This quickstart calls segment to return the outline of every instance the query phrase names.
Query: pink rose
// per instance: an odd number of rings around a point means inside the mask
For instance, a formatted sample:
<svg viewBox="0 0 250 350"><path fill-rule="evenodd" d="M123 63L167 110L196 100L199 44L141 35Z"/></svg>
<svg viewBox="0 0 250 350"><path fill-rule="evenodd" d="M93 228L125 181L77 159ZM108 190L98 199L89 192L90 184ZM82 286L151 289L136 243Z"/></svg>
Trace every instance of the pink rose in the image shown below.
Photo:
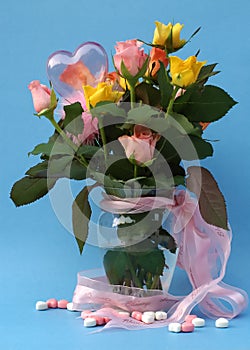
<svg viewBox="0 0 250 350"><path fill-rule="evenodd" d="M41 112L44 109L48 108L50 105L50 100L51 90L46 86L42 84L37 80L33 80L28 86L28 87L31 92L33 100L34 108L37 113Z"/></svg>
<svg viewBox="0 0 250 350"><path fill-rule="evenodd" d="M82 144L86 144L90 145L94 143L94 139L99 135L98 124L98 120L96 117L92 117L91 113L87 112L83 112L82 114L82 118L84 126L83 129L82 133L77 135L78 136L73 136L73 140L77 145Z"/></svg>
<svg viewBox="0 0 250 350"><path fill-rule="evenodd" d="M87 112L86 102L83 94L79 91L75 91L71 96L66 98L63 102L63 105L73 104L71 103L79 102L85 112L82 113L81 117L83 121L83 128L82 133L80 129L79 131L80 133L76 136L69 133L68 134L76 145L87 144L91 145L92 144L93 144L95 138L98 137L99 133L98 124L98 120L97 118L92 116L91 113ZM62 111L61 116L62 119L64 119L65 115L64 111Z"/></svg>
<svg viewBox="0 0 250 350"><path fill-rule="evenodd" d="M99 134L98 124L98 120L95 116L94 119L91 114L87 110L85 98L83 93L79 91L75 91L70 95L61 100L61 110L57 111L61 119L64 120L65 118L65 113L63 107L76 102L80 103L84 111L81 116L83 123L83 130L79 130L79 134L77 136L69 133L69 131L67 134L78 147L82 144L89 144L89 145L93 144L95 139Z"/></svg>
<svg viewBox="0 0 250 350"><path fill-rule="evenodd" d="M141 125L135 125L134 129L134 133L131 137L126 135L119 137L118 139L122 145L125 151L127 158L129 158L133 155L138 164L142 164L152 160L154 154L156 142L160 139L160 135L156 133L152 132L152 130L148 128Z"/></svg>
<svg viewBox="0 0 250 350"><path fill-rule="evenodd" d="M86 102L84 95L82 91L79 91L75 90L71 95L67 96L62 99L62 104L63 106L75 103L75 102L79 102L81 105L84 111L88 110L87 109Z"/></svg>
<svg viewBox="0 0 250 350"><path fill-rule="evenodd" d="M126 68L131 75L134 76L139 72L146 60L148 56L148 55L144 53L144 50L140 48L142 44L143 43L141 43L135 39L131 40L128 40L124 42L117 42L117 44L115 48L116 49L116 53L113 58L114 60L114 64L116 68L122 76L121 69L121 64L123 60L123 62Z"/></svg>

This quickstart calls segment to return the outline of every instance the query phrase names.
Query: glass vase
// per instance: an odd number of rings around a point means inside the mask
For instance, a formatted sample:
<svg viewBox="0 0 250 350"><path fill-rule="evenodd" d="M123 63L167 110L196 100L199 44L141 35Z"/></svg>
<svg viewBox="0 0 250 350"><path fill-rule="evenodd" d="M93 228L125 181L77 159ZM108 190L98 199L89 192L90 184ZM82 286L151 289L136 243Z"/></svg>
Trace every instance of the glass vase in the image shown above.
<svg viewBox="0 0 250 350"><path fill-rule="evenodd" d="M102 205L103 195L107 195L107 189L99 187L93 190L89 196L92 212L91 219L89 225L89 234L87 243L97 246L102 250L100 266L103 269L106 282L110 285L114 287L114 291L118 291L122 294L139 296L138 294L145 296L160 292L164 293L168 292L175 269L178 253L178 248L173 237L167 228L171 219L168 211L163 209L154 209L150 211L136 213L132 212L115 213L105 210L105 206ZM131 197L140 199L145 194L137 191L132 191L132 193L130 188L125 194L125 199ZM109 196L112 190L108 190Z"/></svg>

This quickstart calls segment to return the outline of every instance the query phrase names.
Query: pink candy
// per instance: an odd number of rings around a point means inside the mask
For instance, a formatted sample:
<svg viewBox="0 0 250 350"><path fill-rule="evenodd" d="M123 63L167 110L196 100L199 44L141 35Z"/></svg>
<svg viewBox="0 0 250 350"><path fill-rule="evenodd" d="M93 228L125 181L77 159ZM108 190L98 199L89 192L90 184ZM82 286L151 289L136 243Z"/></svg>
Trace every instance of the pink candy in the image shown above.
<svg viewBox="0 0 250 350"><path fill-rule="evenodd" d="M60 300L58 302L58 308L65 309L67 309L67 304L70 303L66 300L64 299Z"/></svg>
<svg viewBox="0 0 250 350"><path fill-rule="evenodd" d="M194 315L190 314L192 315L188 315L185 317L185 321L188 322L190 322L191 323L193 319L198 318L196 317L198 316Z"/></svg>
<svg viewBox="0 0 250 350"><path fill-rule="evenodd" d="M81 312L81 317L84 321L85 320L89 318L97 320L96 321L96 325L99 326L104 325L110 321L110 318L106 317L96 316L98 315L93 315L93 312L90 310L85 310Z"/></svg>
<svg viewBox="0 0 250 350"><path fill-rule="evenodd" d="M133 311L131 315L131 317L139 321L142 321L142 313L138 311Z"/></svg>
<svg viewBox="0 0 250 350"><path fill-rule="evenodd" d="M182 323L170 323L168 328L170 332L174 332L177 333L182 332L186 333L193 332L195 327L195 324L191 323L194 321L192 320L198 319L196 315L187 315L185 318L185 322L181 324Z"/></svg>
<svg viewBox="0 0 250 350"><path fill-rule="evenodd" d="M50 298L45 302L43 302L47 304L47 308L54 309L58 309L56 308L63 309L67 309L70 311L76 311L73 308L73 303L70 303L65 299L62 299L58 301L54 298ZM70 307L68 309L68 306L70 306Z"/></svg>
<svg viewBox="0 0 250 350"><path fill-rule="evenodd" d="M111 319L107 317L103 317L105 324L107 324Z"/></svg>
<svg viewBox="0 0 250 350"><path fill-rule="evenodd" d="M106 323L104 319L104 317L98 316L96 316L90 315L90 317L95 319L96 321L96 325L104 325Z"/></svg>
<svg viewBox="0 0 250 350"><path fill-rule="evenodd" d="M194 325L190 322L185 322L183 323L182 323L181 327L181 331L184 332L193 332L194 330Z"/></svg>
<svg viewBox="0 0 250 350"><path fill-rule="evenodd" d="M176 333L180 331L186 333L193 332L195 328L195 321L193 325L193 320L205 320L201 319L198 319L196 315L187 315L185 318L185 322L181 324L182 323L169 323L169 331ZM90 318L96 326L101 326L107 324L111 320L109 317L96 315L92 310L83 310L81 313L81 317L84 321ZM143 313L139 311L132 311L131 317L138 321L146 323L152 323L155 319L158 320L164 319L157 317L160 315L156 314L158 313L150 312L145 312ZM49 308L54 308L67 309L67 305L69 305L69 303L66 299L62 299L58 301L54 298L52 298L43 303ZM116 313L118 317L126 318L130 317L130 313L122 310ZM147 316L151 316L152 320L145 319L143 318ZM86 321L84 324L86 327L90 327ZM201 327L200 323L196 325L196 326ZM92 323L91 326L95 326ZM37 309L41 309L37 307ZM203 324L204 326L204 321Z"/></svg>
<svg viewBox="0 0 250 350"><path fill-rule="evenodd" d="M88 317L89 317L92 312L91 310L83 310L81 313L81 318L84 319Z"/></svg>
<svg viewBox="0 0 250 350"><path fill-rule="evenodd" d="M48 308L57 308L58 307L58 303L56 299L52 298L50 299L48 299L47 302Z"/></svg>
<svg viewBox="0 0 250 350"><path fill-rule="evenodd" d="M185 317L185 321L186 322L182 323L181 327L181 331L184 332L188 333L189 332L193 332L194 330L194 323L193 325L192 321L197 318L197 317L198 316L190 314L192 315L188 315Z"/></svg>

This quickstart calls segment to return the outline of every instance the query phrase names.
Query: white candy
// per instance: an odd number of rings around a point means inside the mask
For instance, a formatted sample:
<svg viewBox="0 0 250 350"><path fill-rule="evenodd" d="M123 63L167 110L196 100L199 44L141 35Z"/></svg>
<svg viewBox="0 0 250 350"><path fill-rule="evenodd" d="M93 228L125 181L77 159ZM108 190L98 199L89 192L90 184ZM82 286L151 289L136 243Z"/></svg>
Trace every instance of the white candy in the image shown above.
<svg viewBox="0 0 250 350"><path fill-rule="evenodd" d="M181 324L176 322L172 322L174 323L170 323L168 327L168 330L171 332L177 333L181 332Z"/></svg>
<svg viewBox="0 0 250 350"><path fill-rule="evenodd" d="M196 327L204 327L205 325L205 320L202 318L197 318L199 317L195 318L192 320L192 324Z"/></svg>
<svg viewBox="0 0 250 350"><path fill-rule="evenodd" d="M94 318L89 317L85 319L84 320L84 326L87 327L92 327L96 326L96 319Z"/></svg>
<svg viewBox="0 0 250 350"><path fill-rule="evenodd" d="M142 313L144 314L142 315L147 315L148 316L156 318L155 317L155 312L151 311L146 311Z"/></svg>
<svg viewBox="0 0 250 350"><path fill-rule="evenodd" d="M144 312L142 315L142 320L141 318L142 322L143 322L147 324L153 323L155 318L155 313L153 312L154 313L148 312Z"/></svg>
<svg viewBox="0 0 250 350"><path fill-rule="evenodd" d="M159 311L155 312L155 319L158 320L163 320L167 319L167 313L163 311Z"/></svg>
<svg viewBox="0 0 250 350"><path fill-rule="evenodd" d="M49 309L48 308L48 306L46 302L42 301L37 301L36 304L36 310L40 311L45 310Z"/></svg>
<svg viewBox="0 0 250 350"><path fill-rule="evenodd" d="M67 310L73 312L77 310L74 310L73 305L72 301L71 303L70 301L67 305Z"/></svg>
<svg viewBox="0 0 250 350"><path fill-rule="evenodd" d="M227 328L229 324L229 321L227 319L223 318L218 318L215 322L215 326L218 328Z"/></svg>

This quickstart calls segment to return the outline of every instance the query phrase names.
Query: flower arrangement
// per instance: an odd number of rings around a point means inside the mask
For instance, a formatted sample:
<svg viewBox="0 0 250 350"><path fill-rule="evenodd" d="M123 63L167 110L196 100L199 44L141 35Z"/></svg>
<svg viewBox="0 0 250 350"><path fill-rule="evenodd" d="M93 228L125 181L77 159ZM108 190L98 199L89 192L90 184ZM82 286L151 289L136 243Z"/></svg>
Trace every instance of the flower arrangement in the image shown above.
<svg viewBox="0 0 250 350"><path fill-rule="evenodd" d="M88 196L94 188L101 186L104 190L103 199L100 204L102 209L113 214L113 225L117 230L120 245L108 250L104 257L104 265L107 276L111 284L144 289L162 290L161 276L167 265L163 252L167 250L174 254L180 245L178 234L192 218L198 207L202 223L220 232L229 231L225 201L211 173L196 162L214 154L212 144L203 135L207 126L223 117L236 103L224 90L216 86L208 84L208 80L217 73L215 63L209 64L198 59L199 52L183 59L175 55L198 33L199 29L187 40L180 38L183 26L179 23L166 25L156 21L152 42L148 43L135 39L116 43L113 61L115 71L108 73L107 56L104 49L98 43L88 42L80 46L73 54L62 51L52 54L48 61L48 75L52 87L46 87L36 80L29 84L37 117L46 117L55 129L48 141L35 146L30 155L40 155L40 162L28 170L23 178L15 183L11 192L11 198L17 206L28 204L40 198L53 188L58 179L65 177L74 180L92 179L91 184L86 184L76 197L72 207L73 231L81 254L88 236L88 226L92 211ZM182 194L191 193L183 216L187 219L179 230L168 230L166 214L174 208L180 209L183 205ZM188 161L196 161L195 165L187 167ZM196 205L193 210L192 196L196 198ZM174 221L176 227L178 215L177 210ZM142 45L150 48L148 54ZM186 267L183 259L181 265ZM198 283L193 282L194 289Z"/></svg>

